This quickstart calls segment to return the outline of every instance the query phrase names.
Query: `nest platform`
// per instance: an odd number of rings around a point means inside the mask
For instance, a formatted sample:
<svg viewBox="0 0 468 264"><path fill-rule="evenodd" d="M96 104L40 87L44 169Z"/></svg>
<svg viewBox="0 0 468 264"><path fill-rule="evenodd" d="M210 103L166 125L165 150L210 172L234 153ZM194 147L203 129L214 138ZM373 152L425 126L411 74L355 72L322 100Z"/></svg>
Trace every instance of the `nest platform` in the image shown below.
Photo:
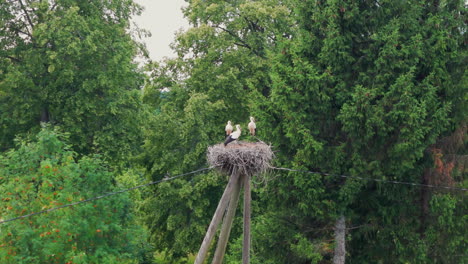
<svg viewBox="0 0 468 264"><path fill-rule="evenodd" d="M260 174L264 172L270 167L270 163L274 156L270 146L262 142L247 142L242 141L238 142L233 142L225 146L221 143L208 147L207 156L209 164L216 167L220 172L230 175L236 172L249 176Z"/></svg>

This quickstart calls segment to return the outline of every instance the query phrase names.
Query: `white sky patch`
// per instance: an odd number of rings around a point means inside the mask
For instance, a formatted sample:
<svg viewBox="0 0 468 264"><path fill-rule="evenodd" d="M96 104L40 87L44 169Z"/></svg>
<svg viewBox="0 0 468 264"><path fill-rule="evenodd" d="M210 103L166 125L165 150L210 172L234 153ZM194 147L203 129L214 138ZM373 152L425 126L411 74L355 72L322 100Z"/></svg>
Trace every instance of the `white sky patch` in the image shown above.
<svg viewBox="0 0 468 264"><path fill-rule="evenodd" d="M188 4L183 0L135 0L135 2L143 6L145 9L141 15L132 19L138 26L138 27L149 31L152 36L142 40L146 43L150 58L154 61L159 61L165 57L171 58L176 56L169 46L174 41L176 32L181 29L188 29L189 25L188 21L183 16L181 8L186 6Z"/></svg>

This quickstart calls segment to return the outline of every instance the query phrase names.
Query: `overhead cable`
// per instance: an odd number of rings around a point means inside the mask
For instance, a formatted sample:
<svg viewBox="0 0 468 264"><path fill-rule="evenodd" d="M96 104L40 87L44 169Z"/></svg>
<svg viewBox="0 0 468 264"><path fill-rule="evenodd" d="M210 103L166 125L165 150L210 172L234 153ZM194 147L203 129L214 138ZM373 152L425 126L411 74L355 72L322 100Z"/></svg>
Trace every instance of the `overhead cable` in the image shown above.
<svg viewBox="0 0 468 264"><path fill-rule="evenodd" d="M288 168L274 167L270 167L270 169L287 171L304 173L324 175L324 176L328 176L344 178L348 178L360 180L372 181L384 183L397 184L398 184L423 187L432 188L444 189L462 191L468 191L468 188L464 188L448 186L435 185L427 184L423 184L411 182L407 182L391 180L380 179L364 177L344 175L319 172L303 170L292 169Z"/></svg>
<svg viewBox="0 0 468 264"><path fill-rule="evenodd" d="M37 215L54 211L60 209L73 206L92 201L104 198L129 191L156 184L169 181L185 176L193 174L212 169L214 167L207 167L209 168L204 168L170 177L166 177L160 180L154 181L144 184L140 185L130 188L114 192L110 192L102 195L90 198L80 201L52 208L45 210L24 215L9 219L0 221L0 225L1 224Z"/></svg>

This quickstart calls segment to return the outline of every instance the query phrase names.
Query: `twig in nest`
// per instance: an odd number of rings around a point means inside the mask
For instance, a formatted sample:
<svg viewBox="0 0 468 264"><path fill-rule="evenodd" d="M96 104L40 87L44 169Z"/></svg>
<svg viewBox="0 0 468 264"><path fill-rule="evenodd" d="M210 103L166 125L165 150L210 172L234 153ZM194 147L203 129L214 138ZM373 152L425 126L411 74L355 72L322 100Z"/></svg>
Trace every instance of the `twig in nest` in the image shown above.
<svg viewBox="0 0 468 264"><path fill-rule="evenodd" d="M234 144L232 143L225 147L223 144L219 144L209 147L207 156L209 164L218 168L222 172L229 175L233 173L234 168L241 173L250 177L254 175L259 175L265 172L270 167L270 163L274 155L270 146L262 142L253 143L251 142L239 142L239 144Z"/></svg>

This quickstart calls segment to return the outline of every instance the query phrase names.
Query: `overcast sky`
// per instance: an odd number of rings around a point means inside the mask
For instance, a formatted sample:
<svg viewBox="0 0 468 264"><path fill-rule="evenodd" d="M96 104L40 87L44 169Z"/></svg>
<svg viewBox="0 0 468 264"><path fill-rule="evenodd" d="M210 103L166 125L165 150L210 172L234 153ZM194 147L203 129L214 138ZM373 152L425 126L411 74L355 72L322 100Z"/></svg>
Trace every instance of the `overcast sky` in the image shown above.
<svg viewBox="0 0 468 264"><path fill-rule="evenodd" d="M186 19L184 19L181 9L182 7L187 5L184 0L135 0L135 2L141 5L145 8L141 16L133 18L133 20L139 27L151 31L152 37L144 39L148 49L151 59L156 60L160 60L164 57L174 57L175 55L172 51L169 46L173 41L175 32L182 28L187 29L189 25Z"/></svg>

